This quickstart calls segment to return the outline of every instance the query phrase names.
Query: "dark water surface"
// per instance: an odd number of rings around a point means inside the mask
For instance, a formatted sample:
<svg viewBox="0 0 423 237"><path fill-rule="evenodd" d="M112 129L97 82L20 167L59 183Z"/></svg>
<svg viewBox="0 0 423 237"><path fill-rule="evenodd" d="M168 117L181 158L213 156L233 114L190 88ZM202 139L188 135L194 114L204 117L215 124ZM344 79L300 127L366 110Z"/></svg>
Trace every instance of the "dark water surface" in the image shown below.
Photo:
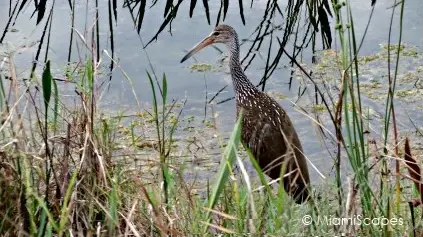
<svg viewBox="0 0 423 237"><path fill-rule="evenodd" d="M210 98L225 85L230 85L216 100L220 101L233 96L231 80L226 67L220 68L218 62L221 56L217 51L210 47L203 50L194 57L201 63L208 63L221 70L206 73L190 72L189 66L196 61L191 59L183 64L179 63L185 52L205 36L209 34L213 27L208 24L200 2L191 20L188 16L189 4L184 2L179 11L177 19L172 22L172 35L167 32L168 28L159 36L158 40L149 45L146 50L158 75L166 74L168 79L169 97L181 100L186 97L188 101L184 110L184 116L204 117L204 105L206 92ZM149 108L151 104L151 92L145 71L150 69L141 41L148 42L162 23L164 6L156 6L146 11L140 38L136 33L128 9L118 9L118 23L114 26L115 54L122 68L131 79L142 108ZM332 162L326 148L319 139L312 121L294 108L291 102L295 102L298 106L306 108L311 105L312 94L298 98L299 81L295 80L291 89L287 86L290 72L286 58L272 77L265 90L286 96L285 100L280 100L281 105L287 110L296 127L303 144L305 153L322 173L329 174ZM0 53L5 52L17 51L15 58L19 75L23 77L28 77L31 63L36 53L37 41L45 24L35 25L35 19L30 19L33 9L32 3L19 17L13 28L15 32L8 32L4 43L0 48ZM70 11L67 1L57 1L52 28L53 36L50 43L50 58L57 74L63 71L67 59L71 21ZM369 55L377 53L381 50L380 43L387 43L392 1L378 0L373 17L360 55ZM109 90L102 99L102 108L112 111L123 110L128 113L139 111L130 86L119 69L115 69ZM246 26L241 23L237 1L232 1L225 22L236 29L240 39L248 38L261 19L266 4L264 0L254 1L253 8L249 8L249 3L244 5ZM409 45L416 45L420 51L423 45L423 0L406 1L404 16L403 42ZM77 5L75 29L89 39L95 13L94 1L85 1L79 0ZM218 128L226 137L231 130L235 117L234 100L215 106L218 115ZM370 13L370 1L356 0L351 3L357 35L361 39ZM107 0L100 0L100 16L101 50L106 49L110 54L110 46L107 40L108 35ZM265 60L258 57L245 73L256 84L262 76ZM408 117L411 117L421 123L423 119L415 107L401 108L410 113L402 116L402 128L410 128ZM8 18L8 1L0 1L0 29L4 29ZM81 40L75 35L79 48L74 43L72 60L76 61L88 55L87 51L81 48ZM220 1L210 1L211 19L214 23L220 5ZM397 41L399 29L399 7L394 17L393 40ZM375 102L368 102L377 111L383 111L383 101ZM62 85L63 94L72 94L74 87L70 85ZM110 59L103 53L102 58L105 71ZM248 42L241 46L241 58L245 53L249 46ZM385 65L376 65L381 73L387 73ZM303 60L310 64L311 54L304 54ZM265 57L267 48L265 45L260 53ZM378 77L379 73L369 73L371 77ZM156 4L165 4L162 0ZM337 42L333 42L334 49ZM86 2L90 4L87 9ZM223 46L218 48L226 50ZM334 33L333 38L338 37Z"/></svg>

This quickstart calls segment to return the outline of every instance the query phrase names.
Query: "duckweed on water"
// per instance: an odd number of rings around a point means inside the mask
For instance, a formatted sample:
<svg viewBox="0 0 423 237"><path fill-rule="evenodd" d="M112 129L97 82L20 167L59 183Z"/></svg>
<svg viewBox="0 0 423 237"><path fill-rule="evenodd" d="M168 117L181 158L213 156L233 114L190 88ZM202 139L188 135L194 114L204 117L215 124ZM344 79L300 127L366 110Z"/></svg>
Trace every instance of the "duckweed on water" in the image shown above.
<svg viewBox="0 0 423 237"><path fill-rule="evenodd" d="M388 50L388 49L392 51L395 50L399 49L398 48L398 46L396 45L390 45L384 44L380 44L381 48L385 49L383 50ZM401 46L400 44L400 51L402 51L406 46L402 44Z"/></svg>
<svg viewBox="0 0 423 237"><path fill-rule="evenodd" d="M289 97L279 92L271 91L270 92L266 93L270 96L278 100L283 100Z"/></svg>
<svg viewBox="0 0 423 237"><path fill-rule="evenodd" d="M366 56L360 57L359 61L365 63L373 61L379 58L379 56L377 55L370 55Z"/></svg>
<svg viewBox="0 0 423 237"><path fill-rule="evenodd" d="M316 104L318 105L315 105L312 107L313 111L317 113L323 112L327 109L326 108L325 106L321 104Z"/></svg>
<svg viewBox="0 0 423 237"><path fill-rule="evenodd" d="M399 79L401 83L414 83L419 80L419 76L417 75L418 71L414 72L408 72L401 76Z"/></svg>
<svg viewBox="0 0 423 237"><path fill-rule="evenodd" d="M415 89L407 89L399 90L396 92L396 96L401 97L408 97L412 96L423 95L423 90L421 89L417 89L413 88Z"/></svg>
<svg viewBox="0 0 423 237"><path fill-rule="evenodd" d="M363 83L360 85L362 88L371 89L377 89L382 87L380 83L379 82L375 82L373 83Z"/></svg>
<svg viewBox="0 0 423 237"><path fill-rule="evenodd" d="M213 121L209 120L204 120L202 121L207 128L216 128L216 127Z"/></svg>
<svg viewBox="0 0 423 237"><path fill-rule="evenodd" d="M417 58L419 56L419 52L417 51L417 47L413 46L407 45L402 44L400 47L400 52L401 56ZM388 48L388 45L382 44L381 43L381 48L387 51L389 47L389 49L392 55L395 55L397 50L398 50L398 45L390 45ZM386 51L381 54L386 55Z"/></svg>
<svg viewBox="0 0 423 237"><path fill-rule="evenodd" d="M212 66L211 64L199 63L194 63L196 64L192 64L189 68L191 71L192 73L193 71L200 72L208 72L212 71Z"/></svg>

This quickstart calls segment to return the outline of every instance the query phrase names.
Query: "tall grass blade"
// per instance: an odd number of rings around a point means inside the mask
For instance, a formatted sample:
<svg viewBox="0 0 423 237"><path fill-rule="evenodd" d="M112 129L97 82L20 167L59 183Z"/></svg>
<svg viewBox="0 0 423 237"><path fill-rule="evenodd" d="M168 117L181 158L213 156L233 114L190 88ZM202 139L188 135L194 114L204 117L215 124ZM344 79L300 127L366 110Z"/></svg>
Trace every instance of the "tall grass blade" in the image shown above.
<svg viewBox="0 0 423 237"><path fill-rule="evenodd" d="M147 75L149 80L151 89L153 94L152 99L153 97L153 105L154 117L155 127L157 134L160 156L160 164L164 191L164 195L165 203L168 203L168 194L169 183L171 178L169 172L166 162L166 153L164 149L165 147L165 142L164 138L165 134L164 126L165 122L164 120L165 110L165 103L163 100L162 114L163 112L162 131L160 128L159 116L156 91L153 80L149 72L147 70ZM166 92L162 92L162 99L165 99L167 95L167 85L166 78L164 75L163 80L164 85L166 88Z"/></svg>
<svg viewBox="0 0 423 237"><path fill-rule="evenodd" d="M243 117L242 110L235 125L230 138L224 152L217 175L215 179L215 182L212 188L207 204L207 209L213 209L217 202L222 192L229 177L229 172L236 160L237 151L237 147L238 147L240 143L241 131L242 119ZM207 212L207 223L210 224L211 222L210 216L210 212ZM205 224L204 231L206 231L209 226Z"/></svg>
<svg viewBox="0 0 423 237"><path fill-rule="evenodd" d="M108 214L109 212L107 224L108 232L109 236L115 236L116 234L116 226L118 223L118 197L119 199L117 192L118 187L117 184L119 180L119 177L116 177L116 174L112 182L112 187L111 191L108 196L108 201L109 207Z"/></svg>
<svg viewBox="0 0 423 237"><path fill-rule="evenodd" d="M22 162L20 167L18 167L21 173L20 175L23 181L23 190L21 194L20 203L22 210L23 226L23 230L35 236L36 230L36 220L34 212L34 205L35 201L32 197L32 193L31 188L32 188L30 170L28 162L26 156L20 156L18 162Z"/></svg>
<svg viewBox="0 0 423 237"><path fill-rule="evenodd" d="M43 211L42 210L41 214L39 226L37 233L38 233L38 237L43 237L45 234L45 227L47 227L47 222L46 224L47 217L45 212Z"/></svg>
<svg viewBox="0 0 423 237"><path fill-rule="evenodd" d="M165 113L166 115L167 96L167 82L165 73L163 73L162 86L163 87L161 93L162 91L162 132L161 130L162 136L162 143L161 154L165 157L166 152L165 149L165 122L166 118ZM160 85L157 86L160 87Z"/></svg>
<svg viewBox="0 0 423 237"><path fill-rule="evenodd" d="M163 101L164 103L162 104L166 104L167 100L167 90L168 90L166 74L164 73L163 72L162 87L162 93Z"/></svg>
<svg viewBox="0 0 423 237"><path fill-rule="evenodd" d="M52 227L50 223L48 223L47 226L46 232L44 236L47 237L52 237L53 235L53 231Z"/></svg>
<svg viewBox="0 0 423 237"><path fill-rule="evenodd" d="M73 173L71 177L64 197L63 198L62 206L60 211L61 215L60 216L59 225L58 230L59 228L59 233L60 235L62 231L66 231L66 226L69 220L69 215L72 209L72 207L70 204L70 200L71 200L74 189L74 187L77 181L77 175L79 171L79 169L78 169L73 172Z"/></svg>
<svg viewBox="0 0 423 237"><path fill-rule="evenodd" d="M57 232L58 228L58 225L55 220L55 218L53 214L49 209L49 208L44 200L37 196L36 195L35 193L32 193L34 199L37 200L38 203L37 203L40 208L44 211L47 216L49 221L47 224L47 230L49 225L50 226L53 227Z"/></svg>
<svg viewBox="0 0 423 237"><path fill-rule="evenodd" d="M159 129L158 117L157 98L155 88L152 77L148 71L146 71L150 84L150 85L152 92L153 106L154 118L153 118L156 122L156 128L158 132L158 137L160 140L160 134L158 129Z"/></svg>
<svg viewBox="0 0 423 237"><path fill-rule="evenodd" d="M93 93L92 88L93 90L94 76L93 65L92 60L87 60L85 67L86 79L86 83L83 84L85 91L89 95L91 95Z"/></svg>

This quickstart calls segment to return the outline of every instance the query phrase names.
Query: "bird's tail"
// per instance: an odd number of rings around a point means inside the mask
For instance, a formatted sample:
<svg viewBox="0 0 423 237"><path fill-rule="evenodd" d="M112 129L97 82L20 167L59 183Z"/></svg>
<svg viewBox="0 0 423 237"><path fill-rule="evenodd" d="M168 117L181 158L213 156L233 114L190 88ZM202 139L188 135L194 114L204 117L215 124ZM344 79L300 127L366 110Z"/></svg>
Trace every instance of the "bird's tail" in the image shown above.
<svg viewBox="0 0 423 237"><path fill-rule="evenodd" d="M284 183L284 187L286 191L294 200L297 204L301 204L309 200L310 198L310 188L308 184L299 178L296 179L298 180L293 180L289 177L285 177L283 181Z"/></svg>
<svg viewBox="0 0 423 237"><path fill-rule="evenodd" d="M283 180L285 190L294 200L298 204L302 204L310 199L310 182L308 170L306 164L302 164L305 162L297 162L293 156L292 158L292 162L288 162Z"/></svg>

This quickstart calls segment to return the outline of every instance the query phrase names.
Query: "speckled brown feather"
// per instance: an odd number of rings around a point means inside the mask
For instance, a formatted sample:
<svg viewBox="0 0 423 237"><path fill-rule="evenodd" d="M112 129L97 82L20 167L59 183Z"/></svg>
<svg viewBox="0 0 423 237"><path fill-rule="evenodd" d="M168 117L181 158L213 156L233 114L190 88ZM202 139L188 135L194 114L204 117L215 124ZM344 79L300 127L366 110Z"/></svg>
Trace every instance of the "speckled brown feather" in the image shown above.
<svg viewBox="0 0 423 237"><path fill-rule="evenodd" d="M302 147L300 141L291 121L286 113L278 104L278 103L266 94L256 90L250 92L251 96L247 96L242 99L237 99L237 116L243 107L243 121L241 134L243 143L249 148L260 166L263 170L270 178L275 179L281 177L281 172L284 162L286 162L285 173L290 175L283 178L284 188L291 195L297 203L301 203L305 201L309 198L308 186L310 182L308 170L305 158L302 151Z"/></svg>

